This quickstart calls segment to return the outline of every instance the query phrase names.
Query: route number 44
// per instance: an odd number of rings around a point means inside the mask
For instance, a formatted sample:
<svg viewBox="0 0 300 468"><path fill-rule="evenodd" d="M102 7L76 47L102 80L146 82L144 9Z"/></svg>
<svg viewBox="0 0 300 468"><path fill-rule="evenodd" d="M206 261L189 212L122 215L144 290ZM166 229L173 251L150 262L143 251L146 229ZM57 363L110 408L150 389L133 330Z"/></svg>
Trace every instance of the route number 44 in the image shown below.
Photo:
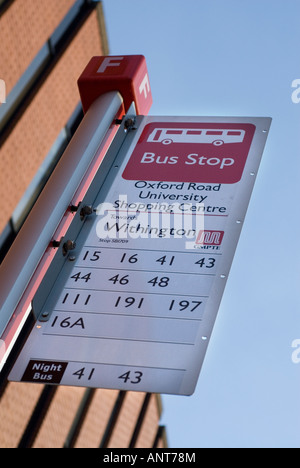
<svg viewBox="0 0 300 468"><path fill-rule="evenodd" d="M126 383L129 382L129 383L136 384L140 383L143 375L143 373L139 371L128 371L117 378L122 379L123 379L125 384Z"/></svg>

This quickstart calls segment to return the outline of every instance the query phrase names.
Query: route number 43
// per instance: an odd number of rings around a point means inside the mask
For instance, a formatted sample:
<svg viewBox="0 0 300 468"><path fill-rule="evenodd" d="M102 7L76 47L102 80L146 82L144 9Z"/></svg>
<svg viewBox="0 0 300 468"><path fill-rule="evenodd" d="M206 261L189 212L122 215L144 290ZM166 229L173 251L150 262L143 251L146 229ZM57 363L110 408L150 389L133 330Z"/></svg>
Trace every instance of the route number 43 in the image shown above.
<svg viewBox="0 0 300 468"><path fill-rule="evenodd" d="M117 378L122 379L123 379L125 384L126 383L129 382L129 383L136 384L140 383L143 375L143 373L139 371L128 371Z"/></svg>

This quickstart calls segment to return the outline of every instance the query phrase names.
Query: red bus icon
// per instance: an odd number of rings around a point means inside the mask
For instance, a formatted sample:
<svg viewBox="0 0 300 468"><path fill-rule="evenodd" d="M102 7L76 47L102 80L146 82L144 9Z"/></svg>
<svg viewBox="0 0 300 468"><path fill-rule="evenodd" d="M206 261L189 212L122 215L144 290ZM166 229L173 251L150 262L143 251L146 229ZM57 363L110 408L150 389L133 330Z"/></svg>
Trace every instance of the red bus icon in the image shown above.
<svg viewBox="0 0 300 468"><path fill-rule="evenodd" d="M226 129L212 129L178 128L174 129L166 128L155 128L150 134L146 142L155 142L167 145L174 143L205 143L212 144L216 146L220 146L227 143L239 143L243 142L245 134L245 130L237 129L238 130Z"/></svg>

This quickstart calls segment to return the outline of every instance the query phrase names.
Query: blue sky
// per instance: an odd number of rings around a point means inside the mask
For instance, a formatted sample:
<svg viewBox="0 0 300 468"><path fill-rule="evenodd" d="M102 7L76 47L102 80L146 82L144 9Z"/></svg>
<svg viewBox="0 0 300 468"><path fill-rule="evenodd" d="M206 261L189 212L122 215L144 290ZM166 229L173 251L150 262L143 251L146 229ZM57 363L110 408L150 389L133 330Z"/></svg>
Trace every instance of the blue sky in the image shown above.
<svg viewBox="0 0 300 468"><path fill-rule="evenodd" d="M272 117L273 121L257 179L210 343L195 394L191 397L163 396L164 413L161 420L167 427L169 446L174 447L300 447L300 365L292 362L292 341L300 338L300 311L299 290L300 268L298 242L300 231L299 211L300 197L300 105L292 102L292 81L300 78L299 29L300 3L294 0L154 0L150 2L143 0L103 0L110 51L111 55L142 54L146 57L153 97L150 115L191 116L255 116Z"/></svg>

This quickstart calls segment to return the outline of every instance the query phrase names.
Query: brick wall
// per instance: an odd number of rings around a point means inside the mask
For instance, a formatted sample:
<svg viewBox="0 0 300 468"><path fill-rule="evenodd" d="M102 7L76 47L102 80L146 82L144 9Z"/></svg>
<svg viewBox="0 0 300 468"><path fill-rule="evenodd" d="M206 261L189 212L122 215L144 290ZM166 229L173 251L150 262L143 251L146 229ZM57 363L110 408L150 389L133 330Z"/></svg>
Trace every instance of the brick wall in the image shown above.
<svg viewBox="0 0 300 468"><path fill-rule="evenodd" d="M103 25L102 6L98 5L85 22L35 94L0 149L0 195L1 199L0 232L4 229L14 210L60 132L67 122L79 101L77 86L77 79L91 56L103 54L103 44L104 32L99 31L99 14ZM57 387L48 399L44 399L45 386L33 384L4 382L2 389L0 403L0 447L19 447L20 441L35 448L62 447L69 443L76 447L99 447L110 422L112 413L120 395L118 391L99 389L90 392L83 388ZM0 18L0 78L5 79L8 94L18 82L37 54L74 4L74 0L14 0ZM115 424L110 427L110 436L107 441L109 447L127 447L134 432L145 396L143 393L127 392L123 398ZM137 441L138 447L152 447L158 428L160 413L159 396L151 395L146 414L139 431ZM39 423L34 416L38 404L43 416ZM75 417L81 411L81 422L74 432ZM24 442L24 434L29 434L31 429L34 433L30 441ZM87 400L85 411L82 411L83 405ZM162 438L158 444L164 443Z"/></svg>

